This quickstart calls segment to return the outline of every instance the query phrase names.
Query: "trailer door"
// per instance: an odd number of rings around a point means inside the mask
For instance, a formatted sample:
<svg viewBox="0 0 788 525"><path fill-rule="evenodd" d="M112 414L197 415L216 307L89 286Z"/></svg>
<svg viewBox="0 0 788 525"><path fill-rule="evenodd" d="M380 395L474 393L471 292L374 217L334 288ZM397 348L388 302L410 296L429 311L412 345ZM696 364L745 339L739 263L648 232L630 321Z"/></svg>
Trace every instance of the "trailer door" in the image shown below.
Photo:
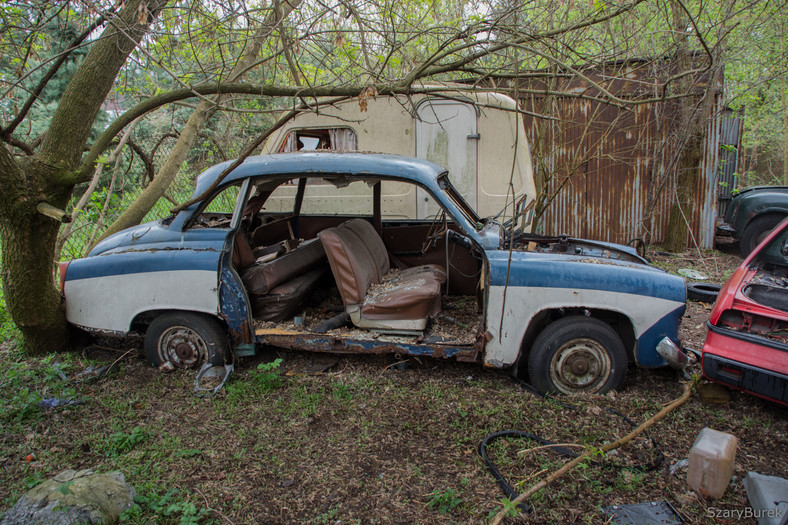
<svg viewBox="0 0 788 525"><path fill-rule="evenodd" d="M477 146L479 137L477 133L477 112L475 107L470 104L451 100L428 99L417 105L416 140L416 156L431 161L448 169L451 182L475 210L477 206ZM422 219L433 216L439 211L437 204L426 196L425 191L419 188L417 192L417 207L418 217Z"/></svg>

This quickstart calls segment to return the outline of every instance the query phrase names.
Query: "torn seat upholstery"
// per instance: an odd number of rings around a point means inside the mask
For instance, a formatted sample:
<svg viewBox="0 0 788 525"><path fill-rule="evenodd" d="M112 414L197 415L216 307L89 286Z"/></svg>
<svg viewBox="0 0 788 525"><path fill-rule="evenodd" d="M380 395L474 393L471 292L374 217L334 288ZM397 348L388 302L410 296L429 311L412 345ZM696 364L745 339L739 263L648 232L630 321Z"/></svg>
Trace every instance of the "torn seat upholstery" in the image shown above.
<svg viewBox="0 0 788 525"><path fill-rule="evenodd" d="M440 287L446 278L444 269L436 265L427 265L391 271L388 254L381 238L370 224L362 219L352 219L337 227L326 229L319 233L318 237L322 243L346 310L355 326L370 329L404 331L419 331L425 329L429 319L440 311Z"/></svg>
<svg viewBox="0 0 788 525"><path fill-rule="evenodd" d="M259 263L250 257L251 247L245 237L239 233L236 237L235 254L238 260L236 266L249 296L254 319L266 321L280 321L292 316L307 299L315 285L328 269L324 263L326 258L322 245L317 239L304 242L295 249L270 261Z"/></svg>

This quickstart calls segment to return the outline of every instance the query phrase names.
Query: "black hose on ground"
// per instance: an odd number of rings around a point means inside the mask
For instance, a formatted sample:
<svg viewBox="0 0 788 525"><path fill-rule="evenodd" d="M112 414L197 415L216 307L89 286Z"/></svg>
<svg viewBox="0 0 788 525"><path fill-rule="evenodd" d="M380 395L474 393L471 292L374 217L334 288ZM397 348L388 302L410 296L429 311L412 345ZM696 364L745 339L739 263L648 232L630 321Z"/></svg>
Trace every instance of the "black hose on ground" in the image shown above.
<svg viewBox="0 0 788 525"><path fill-rule="evenodd" d="M487 435L479 444L478 451L488 470L510 500L517 498L518 494L507 481L486 453L487 446L501 438L524 438L535 442L542 446L548 446L550 450L573 459L579 455L564 447L558 446L552 447L555 443L531 433L515 430L503 430ZM578 408L563 402L550 395L542 393L531 385L517 378L514 378L522 388L539 397L547 399L568 410L579 410ZM619 465L612 465L613 468L621 469L628 468L644 472L653 471L660 467L665 458L661 451L657 455L654 461L647 465L639 465L632 467L626 467ZM635 429L638 425L622 413L606 407L605 411L620 418ZM526 503L521 503L517 506L524 512L530 512L530 508ZM655 439L645 434L654 448L658 449L658 444ZM600 465L600 462L590 462L595 465Z"/></svg>
<svg viewBox="0 0 788 525"><path fill-rule="evenodd" d="M494 464L489 458L486 451L488 445L500 438L512 438L510 437L525 438L534 441L541 446L549 446L555 444L534 434L516 430L505 430L493 433L485 437L479 444L478 451L491 474L502 489L506 496L511 500L515 499L518 495L514 489L506 480ZM564 447L556 446L549 449L553 451L571 458L577 457L577 454ZM530 508L526 503L521 503L517 506L524 512L530 512Z"/></svg>

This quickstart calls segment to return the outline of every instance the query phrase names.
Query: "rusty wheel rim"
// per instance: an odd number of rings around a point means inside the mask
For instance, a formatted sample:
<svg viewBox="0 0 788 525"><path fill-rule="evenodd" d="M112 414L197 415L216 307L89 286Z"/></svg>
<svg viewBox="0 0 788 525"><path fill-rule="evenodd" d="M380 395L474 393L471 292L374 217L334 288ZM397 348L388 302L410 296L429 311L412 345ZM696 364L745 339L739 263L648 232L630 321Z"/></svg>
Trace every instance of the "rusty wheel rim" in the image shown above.
<svg viewBox="0 0 788 525"><path fill-rule="evenodd" d="M560 347L551 360L549 374L552 382L556 389L565 394L583 393L595 393L604 387L612 372L612 363L610 357L604 347L596 341L586 338L571 340Z"/></svg>
<svg viewBox="0 0 788 525"><path fill-rule="evenodd" d="M164 331L158 339L157 349L161 362L170 362L177 368L193 368L207 362L208 352L208 346L204 339L195 331L185 326L173 326Z"/></svg>

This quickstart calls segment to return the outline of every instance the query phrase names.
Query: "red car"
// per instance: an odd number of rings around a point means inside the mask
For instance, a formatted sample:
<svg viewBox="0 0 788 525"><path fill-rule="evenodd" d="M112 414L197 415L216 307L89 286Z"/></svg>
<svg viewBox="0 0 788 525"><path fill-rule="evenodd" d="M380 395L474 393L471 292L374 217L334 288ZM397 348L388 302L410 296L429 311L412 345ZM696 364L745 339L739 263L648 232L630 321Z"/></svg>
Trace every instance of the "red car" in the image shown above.
<svg viewBox="0 0 788 525"><path fill-rule="evenodd" d="M737 269L720 291L710 315L707 337L702 350L702 363L704 375L711 380L745 391L777 403L788 405L788 218L774 228Z"/></svg>

